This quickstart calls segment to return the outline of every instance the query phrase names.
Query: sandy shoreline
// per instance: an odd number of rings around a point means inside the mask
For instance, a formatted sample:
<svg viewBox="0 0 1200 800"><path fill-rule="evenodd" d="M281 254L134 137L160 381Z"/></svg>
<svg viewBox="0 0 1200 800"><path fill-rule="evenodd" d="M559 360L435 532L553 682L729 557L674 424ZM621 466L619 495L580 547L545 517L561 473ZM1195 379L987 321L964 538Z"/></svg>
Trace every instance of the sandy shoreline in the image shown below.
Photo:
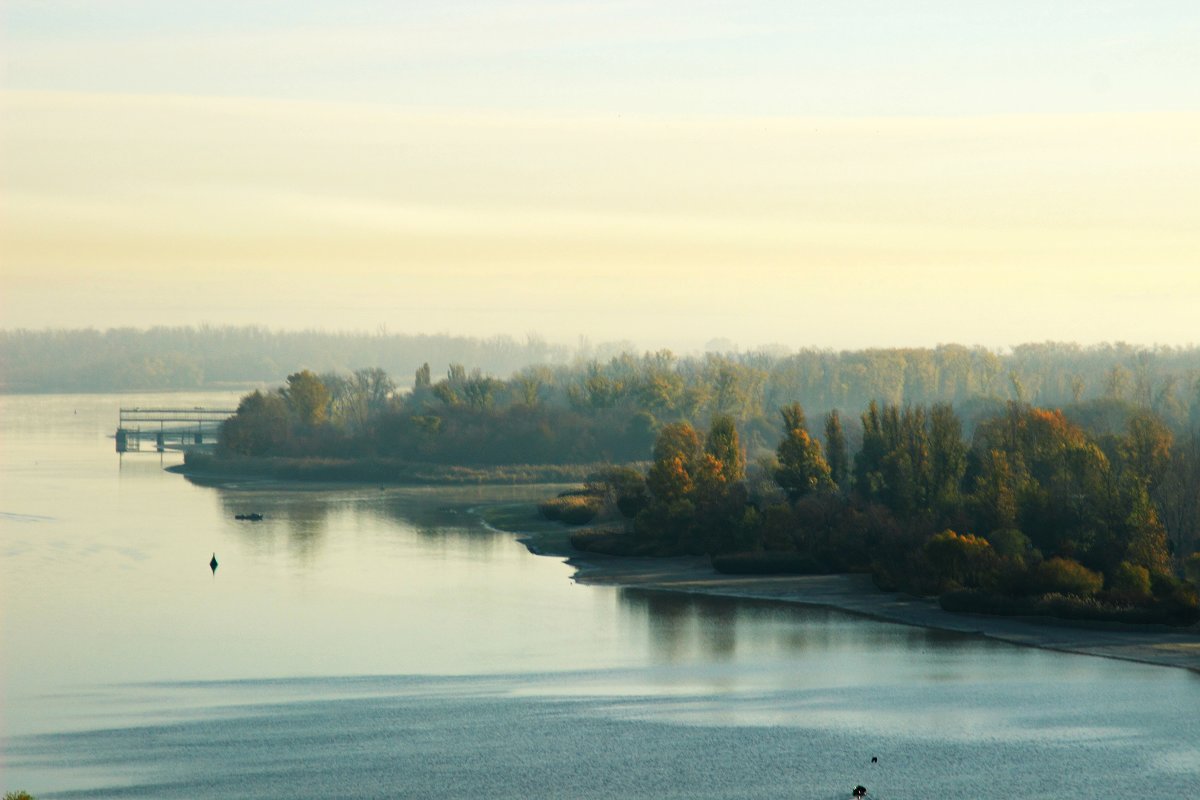
<svg viewBox="0 0 1200 800"><path fill-rule="evenodd" d="M985 637L1024 646L1180 668L1200 673L1200 630L1195 626L1181 629L1147 630L1096 627L993 616L944 612L934 601L878 590L867 575L774 576L752 575L723 575L714 570L706 557L678 558L644 558L605 556L572 549L565 533L517 533L521 541L536 554L563 558L576 569L575 578L579 583L774 601L828 607L885 621Z"/></svg>

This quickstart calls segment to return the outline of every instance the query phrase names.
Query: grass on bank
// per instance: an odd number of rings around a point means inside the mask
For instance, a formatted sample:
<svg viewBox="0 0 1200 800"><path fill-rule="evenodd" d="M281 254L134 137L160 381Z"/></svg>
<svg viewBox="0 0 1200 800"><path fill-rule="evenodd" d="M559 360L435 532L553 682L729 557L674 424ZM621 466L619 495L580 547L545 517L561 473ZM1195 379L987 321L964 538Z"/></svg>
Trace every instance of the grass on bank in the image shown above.
<svg viewBox="0 0 1200 800"><path fill-rule="evenodd" d="M407 485L538 484L557 484L580 483L603 465L588 464L574 465L504 465L472 467L412 462L397 459L369 458L352 459L218 456L197 452L187 452L181 471L189 475L218 478L260 478L287 481L356 482Z"/></svg>

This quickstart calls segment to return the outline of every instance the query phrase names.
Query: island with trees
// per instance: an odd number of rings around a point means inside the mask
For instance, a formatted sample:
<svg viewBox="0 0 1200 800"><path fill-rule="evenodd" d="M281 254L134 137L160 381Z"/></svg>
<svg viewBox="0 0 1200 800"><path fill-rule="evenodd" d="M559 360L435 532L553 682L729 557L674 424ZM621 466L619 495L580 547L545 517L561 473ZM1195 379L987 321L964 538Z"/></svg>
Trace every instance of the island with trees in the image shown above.
<svg viewBox="0 0 1200 800"><path fill-rule="evenodd" d="M1136 352L1115 360L1072 346L1039 345L1002 357L984 350L947 346L935 350L723 355L679 359L667 351L522 368L503 380L453 363L436 381L428 364L416 368L410 389L400 389L381 368L345 373L294 372L279 390L248 393L223 429L218 454L188 454L187 471L268 474L278 477L410 482L575 482L583 485L542 502L542 515L581 527L571 538L578 551L645 556L706 555L720 572L748 574L865 572L882 588L938 598L948 610L1142 624L1194 624L1200 580L1200 376L1194 351Z"/></svg>

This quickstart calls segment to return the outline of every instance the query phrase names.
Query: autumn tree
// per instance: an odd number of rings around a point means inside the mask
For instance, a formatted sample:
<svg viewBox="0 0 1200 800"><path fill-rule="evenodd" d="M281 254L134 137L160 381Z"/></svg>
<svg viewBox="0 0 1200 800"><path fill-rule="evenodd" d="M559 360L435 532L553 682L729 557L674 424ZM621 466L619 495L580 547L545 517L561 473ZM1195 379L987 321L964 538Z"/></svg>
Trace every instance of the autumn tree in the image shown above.
<svg viewBox="0 0 1200 800"><path fill-rule="evenodd" d="M318 376L309 370L304 370L287 376L287 386L281 389L282 396L292 417L300 426L315 427L327 422L331 396L329 390Z"/></svg>
<svg viewBox="0 0 1200 800"><path fill-rule="evenodd" d="M1069 558L1055 557L1043 562L1034 570L1035 585L1039 591L1047 593L1058 593L1086 597L1094 594L1103 587L1103 576L1099 573L1088 569L1075 560Z"/></svg>
<svg viewBox="0 0 1200 800"><path fill-rule="evenodd" d="M653 462L647 475L647 485L652 495L659 500L666 503L687 499L694 491L696 474L702 451L699 436L690 423L682 422L665 425L657 437L653 450Z"/></svg>
<svg viewBox="0 0 1200 800"><path fill-rule="evenodd" d="M979 586L993 569L998 559L987 539L969 534L959 534L951 530L946 530L929 538L923 548L926 557L943 579L968 587Z"/></svg>
<svg viewBox="0 0 1200 800"><path fill-rule="evenodd" d="M718 414L712 421L706 438L705 452L713 457L720 466L720 470L726 482L741 481L745 476L746 456L740 444L737 428L731 416Z"/></svg>
<svg viewBox="0 0 1200 800"><path fill-rule="evenodd" d="M823 455L820 443L808 434L803 408L797 402L780 409L784 424L784 437L776 451L778 466L775 471L776 481L793 501L812 492L831 490L834 486L831 476L830 467Z"/></svg>

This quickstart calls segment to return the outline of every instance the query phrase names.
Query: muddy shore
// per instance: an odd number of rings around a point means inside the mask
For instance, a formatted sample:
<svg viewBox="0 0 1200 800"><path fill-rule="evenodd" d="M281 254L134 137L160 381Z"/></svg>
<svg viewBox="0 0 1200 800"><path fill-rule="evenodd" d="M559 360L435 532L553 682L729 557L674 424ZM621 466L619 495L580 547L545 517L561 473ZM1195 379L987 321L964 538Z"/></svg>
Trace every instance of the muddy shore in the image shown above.
<svg viewBox="0 0 1200 800"><path fill-rule="evenodd" d="M953 613L942 610L935 600L882 591L873 585L869 575L855 574L801 576L727 575L716 572L705 557L649 558L608 556L580 551L570 545L568 532L557 530L515 530L505 524L535 554L562 558L576 570L574 578L579 583L773 601L828 607L884 621L986 637L1018 645L1180 668L1200 673L1200 628L1194 626L1178 629L1156 626L1146 628L1114 624L1096 625L1049 620Z"/></svg>

